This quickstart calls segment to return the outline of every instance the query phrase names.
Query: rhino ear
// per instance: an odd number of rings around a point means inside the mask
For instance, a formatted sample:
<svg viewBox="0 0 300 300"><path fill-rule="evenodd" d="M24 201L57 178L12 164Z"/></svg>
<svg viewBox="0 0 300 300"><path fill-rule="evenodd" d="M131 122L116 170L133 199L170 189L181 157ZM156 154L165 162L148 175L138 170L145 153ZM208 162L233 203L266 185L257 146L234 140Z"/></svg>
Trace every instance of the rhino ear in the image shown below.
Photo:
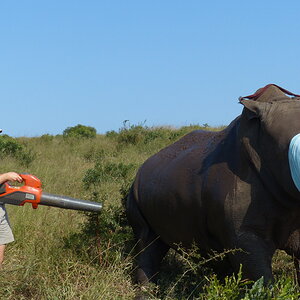
<svg viewBox="0 0 300 300"><path fill-rule="evenodd" d="M252 100L240 100L240 103L246 108L246 112L248 119L258 118L262 118L261 117L266 110L268 106L268 104L263 102L260 102Z"/></svg>

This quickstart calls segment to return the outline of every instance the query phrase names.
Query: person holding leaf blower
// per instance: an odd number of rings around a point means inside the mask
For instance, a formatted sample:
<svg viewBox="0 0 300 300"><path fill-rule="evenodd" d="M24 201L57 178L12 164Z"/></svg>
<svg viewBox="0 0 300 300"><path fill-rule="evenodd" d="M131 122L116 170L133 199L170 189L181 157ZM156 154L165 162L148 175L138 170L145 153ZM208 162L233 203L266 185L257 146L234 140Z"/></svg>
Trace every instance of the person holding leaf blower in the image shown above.
<svg viewBox="0 0 300 300"><path fill-rule="evenodd" d="M100 212L103 204L91 201L77 199L65 196L57 195L44 192L41 187L42 185L40 180L36 176L29 174L18 174L14 172L7 172L9 173L0 174L0 268L3 261L5 248L6 244L14 241L13 234L9 222L6 210L4 205L7 204L22 206L26 203L30 203L35 210L40 205L51 206L59 208L77 210L96 213ZM20 186L13 186L8 183L12 181L17 182L24 182L24 185Z"/></svg>
<svg viewBox="0 0 300 300"><path fill-rule="evenodd" d="M4 253L6 245L6 244L10 243L14 241L14 237L10 226L8 216L4 204L0 203L0 268L1 268L4 258ZM23 180L22 178L18 173L14 172L9 172L1 174L0 175L0 184L2 184L5 182L10 181L17 182L21 183Z"/></svg>

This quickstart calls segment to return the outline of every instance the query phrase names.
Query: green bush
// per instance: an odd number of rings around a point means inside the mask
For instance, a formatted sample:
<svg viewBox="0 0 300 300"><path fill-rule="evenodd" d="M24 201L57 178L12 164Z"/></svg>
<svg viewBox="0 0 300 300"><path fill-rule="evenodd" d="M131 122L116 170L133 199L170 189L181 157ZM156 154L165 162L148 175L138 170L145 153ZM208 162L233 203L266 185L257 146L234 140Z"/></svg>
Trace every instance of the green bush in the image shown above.
<svg viewBox="0 0 300 300"><path fill-rule="evenodd" d="M114 138L118 136L118 133L116 131L112 130L111 131L107 131L105 135L107 136L105 137Z"/></svg>
<svg viewBox="0 0 300 300"><path fill-rule="evenodd" d="M105 150L103 149L95 149L94 147L90 147L84 154L83 157L86 161L90 162L100 160L105 157Z"/></svg>
<svg viewBox="0 0 300 300"><path fill-rule="evenodd" d="M0 153L1 157L9 155L12 156L17 156L17 154L21 151L23 151L23 149L22 145L18 143L15 139L12 138L7 135L2 135L4 136L0 136Z"/></svg>
<svg viewBox="0 0 300 300"><path fill-rule="evenodd" d="M46 143L51 142L53 141L54 137L54 136L49 134L45 134L40 137L41 141Z"/></svg>
<svg viewBox="0 0 300 300"><path fill-rule="evenodd" d="M214 274L211 278L207 278L208 282L204 287L204 292L200 294L200 297L196 299L204 300L208 299L217 300L230 300L234 299L247 300L273 300L277 299L288 300L294 300L299 299L300 294L298 289L291 279L283 278L276 282L275 284L267 286L264 285L263 277L255 282L248 281L246 280L242 280L242 272L240 271L238 275L234 276L226 277L223 283L220 282Z"/></svg>
<svg viewBox="0 0 300 300"><path fill-rule="evenodd" d="M86 221L81 231L72 235L65 240L65 246L70 249L75 247L77 253L82 257L86 257L87 262L92 257L97 257L96 264L105 264L112 263L121 255L124 259L128 256L128 252L132 249L133 245L132 229L128 224L124 206L108 204L109 196L104 190L99 191L97 188L107 184L115 183L120 190L119 198L117 202L120 203L122 198L128 191L134 171L136 167L134 163L128 164L111 162L106 160L105 154L103 148L94 153L95 149L91 149L91 153L87 153L86 159L90 161L96 160L94 167L87 170L83 178L83 183L85 188L89 194L89 200L103 203L103 208L100 214L88 213ZM96 245L92 247L89 245Z"/></svg>
<svg viewBox="0 0 300 300"><path fill-rule="evenodd" d="M133 145L144 144L148 144L158 139L163 140L173 140L172 136L175 131L176 133L176 130L162 127L153 127L153 128L140 125L130 125L132 126L128 127L121 128L117 137L117 140L119 144L128 144Z"/></svg>
<svg viewBox="0 0 300 300"><path fill-rule="evenodd" d="M85 257L89 262L91 257L98 257L98 259L94 262L102 264L107 264L114 261L117 257L121 255L125 257L132 248L133 246L133 240L132 229L128 224L124 208L107 205L101 212L101 214L88 213L85 224L81 231L70 236L65 241L65 247L76 249L76 251L81 257ZM99 195L95 194L92 200L98 202L99 200L103 202L102 198L96 199ZM93 247L90 245L96 245Z"/></svg>
<svg viewBox="0 0 300 300"><path fill-rule="evenodd" d="M139 125L135 126L130 126L130 128L123 128L121 129L117 138L118 143L136 145L144 141L144 138L146 129L143 127Z"/></svg>
<svg viewBox="0 0 300 300"><path fill-rule="evenodd" d="M213 128L207 124L199 125L192 125L180 127L179 129L175 128L167 127L150 127L143 125L145 124L131 125L127 120L123 122L123 127L119 129L119 132L113 131L108 131L106 134L107 137L115 139L120 145L135 145L148 144L156 140L164 141L164 142L168 141L172 142L187 134L192 131L201 129L202 130L211 130L213 131L223 129L223 127Z"/></svg>
<svg viewBox="0 0 300 300"><path fill-rule="evenodd" d="M85 138L95 138L97 133L95 128L88 126L86 126L79 124L78 125L71 127L66 128L63 132L63 136L66 137Z"/></svg>
<svg viewBox="0 0 300 300"><path fill-rule="evenodd" d="M85 175L83 179L84 187L88 188L92 185L96 185L102 182L122 180L126 180L128 177L128 175L134 171L136 167L134 163L126 164L122 163L106 162L102 159L99 159L93 168L87 170Z"/></svg>
<svg viewBox="0 0 300 300"><path fill-rule="evenodd" d="M35 158L36 154L31 149L27 149L25 146L20 143L15 139L7 135L2 135L4 136L0 136L0 158L2 158L6 156L10 156L15 158L23 165L27 167L28 167Z"/></svg>
<svg viewBox="0 0 300 300"><path fill-rule="evenodd" d="M73 236L70 242L72 245L76 240L78 244L77 248L81 248L82 240L89 244L93 243L92 240L96 244L100 254L99 260L108 262L113 260L121 253L125 254L129 251L127 246L133 243L132 230L129 226L127 220L124 206L119 205L128 193L135 171L137 167L135 163L126 164L122 162L113 162L108 160L103 149L88 154L87 159L91 160L95 159L94 167L87 170L82 180L85 188L90 194L90 200L103 203L103 208L100 215L92 214L88 214L88 218L84 228L80 233ZM105 192L105 187L113 183L120 192L115 195L117 204L113 205L109 203L110 196L108 191ZM98 251L94 248L92 251Z"/></svg>
<svg viewBox="0 0 300 300"><path fill-rule="evenodd" d="M16 157L23 166L28 167L29 167L32 162L33 162L36 157L36 153L31 149L23 149L23 151L20 151L16 156Z"/></svg>

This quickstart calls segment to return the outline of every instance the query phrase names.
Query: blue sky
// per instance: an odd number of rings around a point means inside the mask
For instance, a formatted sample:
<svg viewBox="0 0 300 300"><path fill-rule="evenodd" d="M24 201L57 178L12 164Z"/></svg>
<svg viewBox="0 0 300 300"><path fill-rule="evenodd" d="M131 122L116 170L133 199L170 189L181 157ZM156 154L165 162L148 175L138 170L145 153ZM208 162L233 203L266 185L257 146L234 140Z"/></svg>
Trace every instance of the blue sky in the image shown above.
<svg viewBox="0 0 300 300"><path fill-rule="evenodd" d="M171 125L176 126L195 124L226 125L240 113L242 108L237 102L238 96L250 94L267 83L275 83L296 93L300 93L300 43L299 39L300 25L299 21L300 1L197 1L157 0L89 1L65 0L21 1L0 1L0 96L2 107L0 127L10 136L38 136L46 133L61 134L65 128L81 124L95 127L99 133L120 129L124 120L129 120L131 124L145 123L149 126Z"/></svg>

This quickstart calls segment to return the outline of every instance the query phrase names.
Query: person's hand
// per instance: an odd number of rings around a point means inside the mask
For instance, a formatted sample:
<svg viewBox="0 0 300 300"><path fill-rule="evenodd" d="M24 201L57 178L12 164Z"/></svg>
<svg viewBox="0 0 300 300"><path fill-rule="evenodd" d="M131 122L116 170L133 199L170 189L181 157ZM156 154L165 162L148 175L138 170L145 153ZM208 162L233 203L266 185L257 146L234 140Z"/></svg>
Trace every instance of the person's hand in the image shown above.
<svg viewBox="0 0 300 300"><path fill-rule="evenodd" d="M3 181L1 182L10 181L15 181L20 183L24 180L22 178L18 173L14 172L8 172L3 174L2 173L3 179L2 179Z"/></svg>

